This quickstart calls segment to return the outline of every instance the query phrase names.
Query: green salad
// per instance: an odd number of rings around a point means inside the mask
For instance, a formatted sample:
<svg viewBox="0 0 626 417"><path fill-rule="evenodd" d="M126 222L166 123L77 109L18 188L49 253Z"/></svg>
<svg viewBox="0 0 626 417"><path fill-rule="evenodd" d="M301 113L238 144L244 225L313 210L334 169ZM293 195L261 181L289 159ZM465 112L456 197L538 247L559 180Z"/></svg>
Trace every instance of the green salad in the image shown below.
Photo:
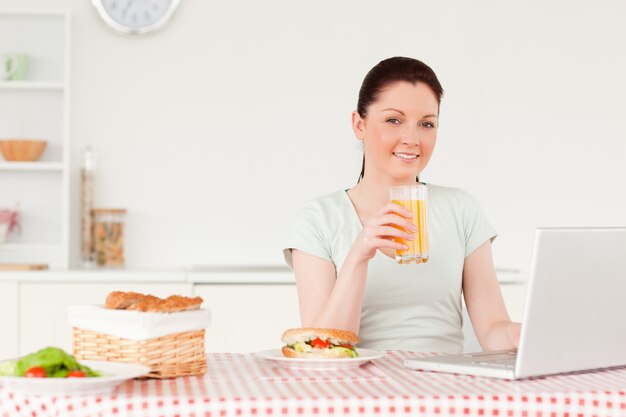
<svg viewBox="0 0 626 417"><path fill-rule="evenodd" d="M86 366L80 364L73 356L58 348L52 347L47 347L34 353L24 356L18 360L11 360L0 363L0 376L11 376L41 378L70 378L93 377L101 376L100 373Z"/></svg>

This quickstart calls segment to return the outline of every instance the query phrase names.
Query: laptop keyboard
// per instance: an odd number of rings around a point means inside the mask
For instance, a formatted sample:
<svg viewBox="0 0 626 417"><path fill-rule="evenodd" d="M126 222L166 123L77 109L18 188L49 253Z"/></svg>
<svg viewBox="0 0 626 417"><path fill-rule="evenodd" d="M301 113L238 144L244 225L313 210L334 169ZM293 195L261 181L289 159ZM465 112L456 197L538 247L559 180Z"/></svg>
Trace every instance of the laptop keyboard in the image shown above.
<svg viewBox="0 0 626 417"><path fill-rule="evenodd" d="M515 367L516 357L516 352L512 352L492 353L487 352L483 353L464 354L467 357L472 358L471 364L475 364L479 365L495 367L500 368L508 368L512 369Z"/></svg>

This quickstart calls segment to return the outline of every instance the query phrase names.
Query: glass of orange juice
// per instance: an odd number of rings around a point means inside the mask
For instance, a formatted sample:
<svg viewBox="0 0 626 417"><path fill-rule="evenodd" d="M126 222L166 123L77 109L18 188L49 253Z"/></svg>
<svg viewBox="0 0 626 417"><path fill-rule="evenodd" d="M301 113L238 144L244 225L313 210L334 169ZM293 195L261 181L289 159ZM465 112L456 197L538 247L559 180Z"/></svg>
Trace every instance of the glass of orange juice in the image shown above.
<svg viewBox="0 0 626 417"><path fill-rule="evenodd" d="M396 250L396 260L401 264L408 264L412 262L419 263L427 262L429 258L428 245L427 216L427 187L422 184L413 184L415 185L396 186L390 188L390 198L392 202L400 205L406 208L412 212L413 216L411 220L418 230L415 233L415 239L411 241L400 238L394 238L395 241L409 246L407 250Z"/></svg>

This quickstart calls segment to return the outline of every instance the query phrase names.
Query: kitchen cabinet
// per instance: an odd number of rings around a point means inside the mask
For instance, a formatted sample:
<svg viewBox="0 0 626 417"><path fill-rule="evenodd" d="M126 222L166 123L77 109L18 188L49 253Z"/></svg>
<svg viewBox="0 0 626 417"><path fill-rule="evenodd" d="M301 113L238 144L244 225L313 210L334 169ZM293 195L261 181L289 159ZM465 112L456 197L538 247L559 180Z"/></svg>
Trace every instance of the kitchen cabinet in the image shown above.
<svg viewBox="0 0 626 417"><path fill-rule="evenodd" d="M24 354L52 344L67 349L71 349L71 330L66 317L66 306L78 304L102 304L109 292L117 290L150 293L159 296L168 296L174 294L201 296L204 300L203 307L211 311L211 324L206 330L206 352L249 352L282 347L281 336L286 329L300 326L297 290L291 273L214 272L185 274L181 272L120 271L116 272L95 271L87 272L72 271L64 273L48 271L43 273L31 272L15 274L16 280L7 276L5 281L0 281L0 329L3 333L0 339L0 358ZM502 282L501 287L504 299L512 319L519 322L522 318L526 285L522 282Z"/></svg>
<svg viewBox="0 0 626 417"><path fill-rule="evenodd" d="M194 294L204 299L204 307L211 310L211 327L206 329L206 352L236 352L243 353L282 347L280 339L283 331L289 328L300 326L297 292L295 284L233 284L194 284ZM525 295L525 284L518 282L500 284L504 300L512 320L521 322ZM480 350L468 320L464 329L467 339L466 348Z"/></svg>
<svg viewBox="0 0 626 417"><path fill-rule="evenodd" d="M0 359L15 357L18 353L18 300L19 288L17 282L0 282Z"/></svg>
<svg viewBox="0 0 626 417"><path fill-rule="evenodd" d="M206 329L206 352L234 352L243 353L278 348L282 346L281 338L282 334L286 329L300 326L297 292L295 284L195 284L194 289L194 294L203 298L204 302L203 306L211 310L211 326Z"/></svg>
<svg viewBox="0 0 626 417"><path fill-rule="evenodd" d="M158 296L164 297L174 294L190 296L193 292L191 283L124 283L120 282L102 283L78 283L72 282L58 283L24 282L20 284L19 305L19 327L20 331L19 346L20 354L25 354L52 345L71 351L71 328L67 321L66 312L67 306L81 304L103 304L108 293L112 291L132 291L152 294Z"/></svg>
<svg viewBox="0 0 626 417"><path fill-rule="evenodd" d="M33 162L9 162L0 157L0 208L18 209L21 219L21 233L12 233L4 244L0 245L0 263L26 263L47 264L52 268L67 268L69 263L70 163L69 135L70 117L70 93L69 88L70 58L70 15L64 12L10 12L0 10L0 55L11 52L27 54L28 64L24 80L0 80L0 139L42 139L48 142L40 160Z"/></svg>

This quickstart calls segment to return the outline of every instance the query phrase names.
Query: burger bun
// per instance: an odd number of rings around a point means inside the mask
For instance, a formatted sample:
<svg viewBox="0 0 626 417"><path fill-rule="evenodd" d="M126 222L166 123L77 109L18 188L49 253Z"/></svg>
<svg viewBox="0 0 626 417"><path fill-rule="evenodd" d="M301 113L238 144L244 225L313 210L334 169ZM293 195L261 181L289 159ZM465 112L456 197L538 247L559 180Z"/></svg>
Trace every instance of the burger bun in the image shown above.
<svg viewBox="0 0 626 417"><path fill-rule="evenodd" d="M289 346L302 341L309 341L318 338L326 340L335 345L348 344L353 346L357 344L359 340L358 336L354 332L346 330L322 328L293 328L285 331L282 336L282 341Z"/></svg>

